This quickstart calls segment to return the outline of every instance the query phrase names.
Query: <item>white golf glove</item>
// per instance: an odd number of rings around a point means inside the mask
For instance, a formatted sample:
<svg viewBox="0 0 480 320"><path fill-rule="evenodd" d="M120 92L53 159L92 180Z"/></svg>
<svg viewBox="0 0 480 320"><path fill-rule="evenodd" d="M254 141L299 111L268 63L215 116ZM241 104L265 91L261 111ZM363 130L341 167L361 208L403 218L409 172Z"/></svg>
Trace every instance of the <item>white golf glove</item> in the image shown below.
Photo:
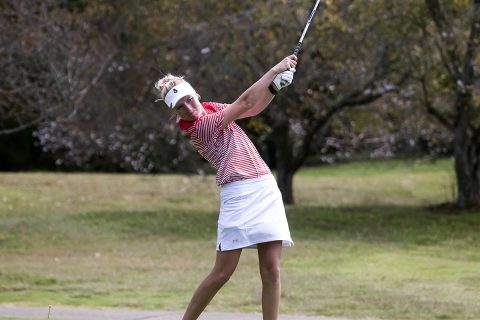
<svg viewBox="0 0 480 320"><path fill-rule="evenodd" d="M277 92L283 88L288 86L292 83L295 70L294 68L289 68L291 69L282 72L278 74L277 75L274 79L272 83L274 88Z"/></svg>

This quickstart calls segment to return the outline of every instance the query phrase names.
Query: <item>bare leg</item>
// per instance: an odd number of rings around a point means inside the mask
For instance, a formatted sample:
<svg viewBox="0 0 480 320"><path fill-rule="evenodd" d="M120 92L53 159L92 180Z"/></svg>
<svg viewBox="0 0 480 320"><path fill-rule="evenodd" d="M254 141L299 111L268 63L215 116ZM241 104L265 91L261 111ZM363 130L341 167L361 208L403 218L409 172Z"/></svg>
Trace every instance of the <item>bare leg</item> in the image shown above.
<svg viewBox="0 0 480 320"><path fill-rule="evenodd" d="M262 302L263 320L277 320L278 318L281 289L280 268L280 264L282 248L282 241L273 241L275 242L270 242L258 244L259 265L262 282Z"/></svg>
<svg viewBox="0 0 480 320"><path fill-rule="evenodd" d="M217 253L215 264L212 270L207 277L203 280L194 293L192 298L182 319L183 320L196 320L213 298L222 286L228 281L235 270L239 260L242 250L242 249L228 251L218 252Z"/></svg>

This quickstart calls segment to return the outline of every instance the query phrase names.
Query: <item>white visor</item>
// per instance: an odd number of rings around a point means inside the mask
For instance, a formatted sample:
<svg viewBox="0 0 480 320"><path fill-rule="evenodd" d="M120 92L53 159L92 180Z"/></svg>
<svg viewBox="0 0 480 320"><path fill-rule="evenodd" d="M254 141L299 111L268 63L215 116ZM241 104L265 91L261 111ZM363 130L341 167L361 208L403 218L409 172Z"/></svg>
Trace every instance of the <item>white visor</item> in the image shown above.
<svg viewBox="0 0 480 320"><path fill-rule="evenodd" d="M191 86L188 82L182 82L171 89L166 95L164 100L166 104L169 108L174 108L178 101L184 97L188 95L196 96L196 92Z"/></svg>

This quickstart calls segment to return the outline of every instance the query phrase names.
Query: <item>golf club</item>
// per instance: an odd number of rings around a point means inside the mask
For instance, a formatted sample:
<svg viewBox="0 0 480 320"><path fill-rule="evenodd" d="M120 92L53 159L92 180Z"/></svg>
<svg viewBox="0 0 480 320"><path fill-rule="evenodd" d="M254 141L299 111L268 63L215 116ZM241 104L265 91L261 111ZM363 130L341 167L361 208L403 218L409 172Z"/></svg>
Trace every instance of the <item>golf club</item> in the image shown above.
<svg viewBox="0 0 480 320"><path fill-rule="evenodd" d="M313 17L320 2L320 0L317 0L314 7L311 12L307 21L306 25L300 38L293 52L294 55L298 56L303 40L308 29L311 23Z"/></svg>
<svg viewBox="0 0 480 320"><path fill-rule="evenodd" d="M298 56L299 52L303 42L303 40L310 25L317 8L320 2L320 0L317 0L314 7L310 13L306 25L298 42L296 45L294 50L293 53L296 56ZM281 85L285 85L286 81L282 79L281 84Z"/></svg>

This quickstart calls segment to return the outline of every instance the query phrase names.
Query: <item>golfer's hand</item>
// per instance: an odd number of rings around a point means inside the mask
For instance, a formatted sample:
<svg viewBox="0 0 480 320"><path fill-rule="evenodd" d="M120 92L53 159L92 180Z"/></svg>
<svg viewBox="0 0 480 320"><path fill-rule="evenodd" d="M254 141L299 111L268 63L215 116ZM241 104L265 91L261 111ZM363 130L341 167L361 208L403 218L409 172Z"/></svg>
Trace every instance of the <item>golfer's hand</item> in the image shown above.
<svg viewBox="0 0 480 320"><path fill-rule="evenodd" d="M285 71L292 69L293 68L294 70L297 64L297 56L293 55L289 55L283 59L276 65L271 69L276 73L274 74L279 74Z"/></svg>
<svg viewBox="0 0 480 320"><path fill-rule="evenodd" d="M293 80L293 75L296 70L295 69L297 62L297 57L294 55L290 55L278 63L273 69L277 74L274 79L272 84L276 91L278 91L285 87L290 85Z"/></svg>
<svg viewBox="0 0 480 320"><path fill-rule="evenodd" d="M293 82L293 78L295 70L296 69L291 69L278 74L275 78L273 82L273 85L277 91L281 90L283 88L288 86Z"/></svg>

